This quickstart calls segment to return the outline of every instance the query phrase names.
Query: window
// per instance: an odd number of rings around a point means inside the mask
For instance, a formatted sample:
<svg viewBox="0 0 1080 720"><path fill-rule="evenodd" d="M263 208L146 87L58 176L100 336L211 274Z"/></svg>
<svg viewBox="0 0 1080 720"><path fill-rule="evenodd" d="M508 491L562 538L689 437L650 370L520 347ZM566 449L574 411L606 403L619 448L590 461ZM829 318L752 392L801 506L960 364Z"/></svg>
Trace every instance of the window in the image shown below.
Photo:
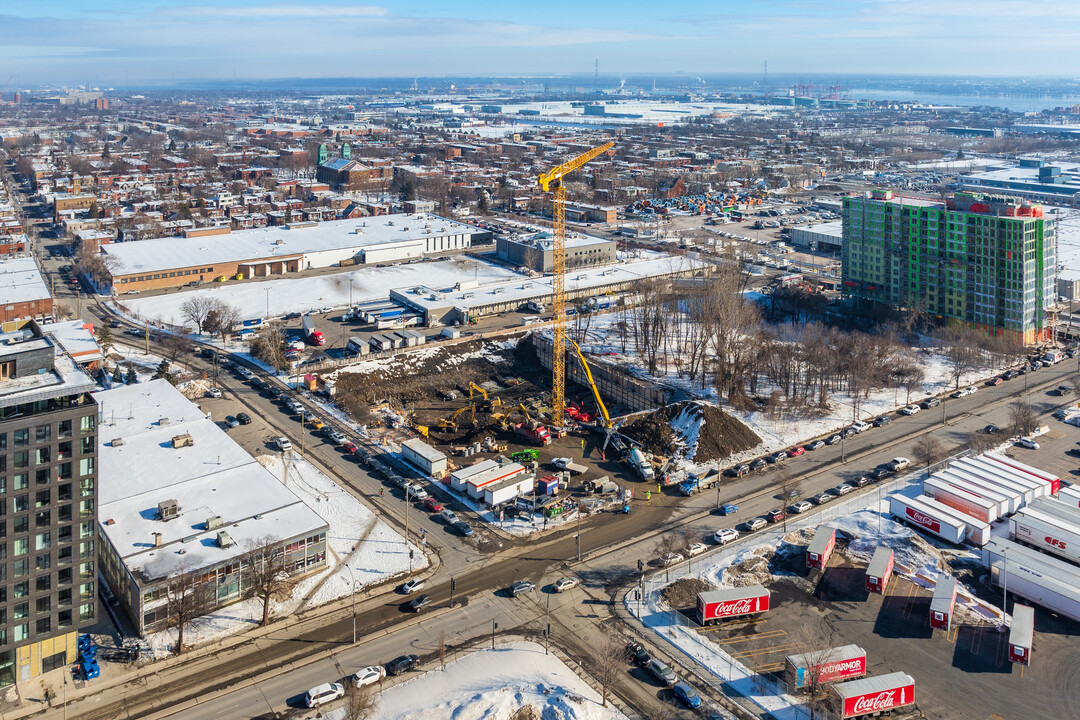
<svg viewBox="0 0 1080 720"><path fill-rule="evenodd" d="M13 519L13 533L18 534L29 532L29 517L24 516Z"/></svg>
<svg viewBox="0 0 1080 720"><path fill-rule="evenodd" d="M80 585L80 600L87 601L93 600L95 590L93 581L88 583L84 583Z"/></svg>
<svg viewBox="0 0 1080 720"><path fill-rule="evenodd" d="M83 517L93 516L95 512L95 501L91 499L80 501L80 516Z"/></svg>
<svg viewBox="0 0 1080 720"><path fill-rule="evenodd" d="M51 512L47 510L39 511L35 514L35 526L39 528L51 526Z"/></svg>
<svg viewBox="0 0 1080 720"><path fill-rule="evenodd" d="M49 468L45 468L36 470L36 485L48 485L51 481L51 473Z"/></svg>
<svg viewBox="0 0 1080 720"><path fill-rule="evenodd" d="M61 589L56 593L57 600L57 604L61 606L66 606L72 603L72 589Z"/></svg>
<svg viewBox="0 0 1080 720"><path fill-rule="evenodd" d="M48 634L51 630L51 618L46 617L36 620L36 633L40 635L43 634Z"/></svg>
<svg viewBox="0 0 1080 720"><path fill-rule="evenodd" d="M13 627L13 641L17 642L25 640L29 638L29 623L22 623Z"/></svg>
<svg viewBox="0 0 1080 720"><path fill-rule="evenodd" d="M16 558L29 552L29 538L16 538L13 543L13 554Z"/></svg>
<svg viewBox="0 0 1080 720"><path fill-rule="evenodd" d="M37 599L35 605L35 609L37 613L50 612L51 610L51 597L45 596Z"/></svg>
<svg viewBox="0 0 1080 720"><path fill-rule="evenodd" d="M89 541L80 543L80 559L90 558L94 556L94 545L93 541Z"/></svg>
<svg viewBox="0 0 1080 720"><path fill-rule="evenodd" d="M35 559L36 571L45 571L51 569L51 555L47 554L37 555Z"/></svg>
<svg viewBox="0 0 1080 720"><path fill-rule="evenodd" d="M13 443L14 447L21 447L29 445L29 429L21 429L12 431Z"/></svg>
<svg viewBox="0 0 1080 720"><path fill-rule="evenodd" d="M13 476L13 486L15 490L24 490L29 488L29 475L24 473L22 474L17 474Z"/></svg>
<svg viewBox="0 0 1080 720"><path fill-rule="evenodd" d="M18 451L13 454L13 465L14 469L26 469L29 465L29 451Z"/></svg>
<svg viewBox="0 0 1080 720"><path fill-rule="evenodd" d="M91 579L94 575L94 562L86 562L80 564L80 577L83 579Z"/></svg>
<svg viewBox="0 0 1080 720"><path fill-rule="evenodd" d="M37 443L46 443L51 441L51 425L40 425L35 427L35 439Z"/></svg>
<svg viewBox="0 0 1080 720"><path fill-rule="evenodd" d="M24 558L13 561L13 577L22 577L29 574L29 559Z"/></svg>
<svg viewBox="0 0 1080 720"><path fill-rule="evenodd" d="M70 522L72 518L72 505L65 505L58 508L58 515L57 520L61 523ZM69 530L69 540L70 538L70 528Z"/></svg>
<svg viewBox="0 0 1080 720"><path fill-rule="evenodd" d="M57 623L59 627L66 627L72 625L72 612L69 610L63 610L58 613L58 621Z"/></svg>
<svg viewBox="0 0 1080 720"><path fill-rule="evenodd" d="M94 452L96 448L95 436L91 435L81 439L81 450L82 454L90 454Z"/></svg>
<svg viewBox="0 0 1080 720"><path fill-rule="evenodd" d="M14 502L14 512L26 512L29 508L29 494L22 494L15 497Z"/></svg>
<svg viewBox="0 0 1080 720"><path fill-rule="evenodd" d="M58 486L58 501L67 501L72 499L72 483L66 483ZM70 477L69 473L68 477Z"/></svg>
<svg viewBox="0 0 1080 720"><path fill-rule="evenodd" d="M68 419L69 420L61 420L58 424L58 436L62 438L71 436L73 428L72 420Z"/></svg>
<svg viewBox="0 0 1080 720"><path fill-rule="evenodd" d="M14 605L12 611L13 619L23 619L29 617L29 603L19 603Z"/></svg>
<svg viewBox="0 0 1080 720"><path fill-rule="evenodd" d="M94 523L91 521L85 521L80 524L80 538L90 538L94 537Z"/></svg>
<svg viewBox="0 0 1080 720"><path fill-rule="evenodd" d="M83 433L91 432L95 430L96 424L96 416L91 415L80 418L80 431Z"/></svg>
<svg viewBox="0 0 1080 720"><path fill-rule="evenodd" d="M35 544L35 550L43 550L51 547L51 533L49 532L37 533Z"/></svg>
<svg viewBox="0 0 1080 720"><path fill-rule="evenodd" d="M82 476L91 475L94 471L94 457L88 457L80 460L79 463L79 474Z"/></svg>
<svg viewBox="0 0 1080 720"><path fill-rule="evenodd" d="M94 617L94 607L93 603L86 603L81 605L80 606L80 621L92 620Z"/></svg>
<svg viewBox="0 0 1080 720"><path fill-rule="evenodd" d="M52 585L51 576L46 574L36 577L36 590L39 592L46 592L50 590Z"/></svg>
<svg viewBox="0 0 1080 720"><path fill-rule="evenodd" d="M14 585L13 586L13 596L17 598L25 597L29 595L29 581L23 581Z"/></svg>
<svg viewBox="0 0 1080 720"><path fill-rule="evenodd" d="M57 580L59 585L70 585L72 581L73 576L71 568L63 568L58 571ZM62 595L66 592L70 599L70 590L66 591L60 590L60 594Z"/></svg>
<svg viewBox="0 0 1080 720"><path fill-rule="evenodd" d="M36 508L48 507L50 505L51 491L49 490L41 490L36 493Z"/></svg>

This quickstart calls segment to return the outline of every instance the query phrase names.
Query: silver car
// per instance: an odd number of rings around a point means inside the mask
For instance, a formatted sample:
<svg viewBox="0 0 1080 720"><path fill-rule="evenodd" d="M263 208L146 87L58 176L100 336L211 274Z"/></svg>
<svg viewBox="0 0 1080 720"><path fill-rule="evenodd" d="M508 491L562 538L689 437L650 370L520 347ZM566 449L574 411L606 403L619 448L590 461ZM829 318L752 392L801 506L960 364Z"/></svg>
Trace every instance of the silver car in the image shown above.
<svg viewBox="0 0 1080 720"><path fill-rule="evenodd" d="M746 525L749 530L754 531L758 530L764 527L768 524L767 520L763 517L759 516L751 519L746 522Z"/></svg>

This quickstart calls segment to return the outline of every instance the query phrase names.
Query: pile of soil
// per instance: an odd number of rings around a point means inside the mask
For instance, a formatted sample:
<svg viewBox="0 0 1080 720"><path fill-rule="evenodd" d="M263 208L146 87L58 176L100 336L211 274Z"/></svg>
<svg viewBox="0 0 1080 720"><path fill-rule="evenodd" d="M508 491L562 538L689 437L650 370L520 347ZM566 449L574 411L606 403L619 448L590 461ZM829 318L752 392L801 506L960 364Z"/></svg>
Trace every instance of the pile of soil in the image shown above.
<svg viewBox="0 0 1080 720"><path fill-rule="evenodd" d="M722 460L733 454L748 450L763 442L746 424L724 412L714 404L700 401L686 401L673 404L650 413L624 426L621 433L641 443L644 451L657 455L666 456L680 455L699 463ZM673 422L680 431L673 429ZM696 439L692 436L696 428Z"/></svg>
<svg viewBox="0 0 1080 720"><path fill-rule="evenodd" d="M683 578L667 586L661 590L661 597L670 607L678 609L695 606L698 593L717 589L714 585L697 578Z"/></svg>
<svg viewBox="0 0 1080 720"><path fill-rule="evenodd" d="M735 587L745 587L757 585L764 585L772 580L771 564L774 554L772 549L759 548L760 552L756 552L741 562L733 565L724 570L723 577L725 584Z"/></svg>

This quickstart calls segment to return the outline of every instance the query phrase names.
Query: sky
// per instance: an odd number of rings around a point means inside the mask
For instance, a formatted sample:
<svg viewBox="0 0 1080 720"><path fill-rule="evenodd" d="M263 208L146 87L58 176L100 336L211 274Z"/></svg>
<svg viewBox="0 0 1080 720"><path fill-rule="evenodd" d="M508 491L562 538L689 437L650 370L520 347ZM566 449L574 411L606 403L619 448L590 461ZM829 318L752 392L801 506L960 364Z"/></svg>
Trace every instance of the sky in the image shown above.
<svg viewBox="0 0 1080 720"><path fill-rule="evenodd" d="M379 4L323 0L180 2L173 0L0 0L0 86L43 84L138 85L202 79L229 79L487 75L590 74L597 59L602 74L685 73L760 73L766 60L771 74L814 73L1011 76L1080 76L1080 3L1076 0L779 0L548 0L544 2L513 0L408 0Z"/></svg>

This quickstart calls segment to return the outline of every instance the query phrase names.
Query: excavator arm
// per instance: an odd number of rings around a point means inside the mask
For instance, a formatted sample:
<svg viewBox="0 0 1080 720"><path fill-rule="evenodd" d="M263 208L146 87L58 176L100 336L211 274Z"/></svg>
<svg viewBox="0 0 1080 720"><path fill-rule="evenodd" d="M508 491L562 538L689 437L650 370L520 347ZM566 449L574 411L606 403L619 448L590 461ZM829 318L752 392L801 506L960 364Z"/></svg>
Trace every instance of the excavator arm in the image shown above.
<svg viewBox="0 0 1080 720"><path fill-rule="evenodd" d="M612 422L592 375L591 370L578 344L572 338L568 338L569 342L572 344L585 372L596 402L603 418L605 428L612 429Z"/></svg>

